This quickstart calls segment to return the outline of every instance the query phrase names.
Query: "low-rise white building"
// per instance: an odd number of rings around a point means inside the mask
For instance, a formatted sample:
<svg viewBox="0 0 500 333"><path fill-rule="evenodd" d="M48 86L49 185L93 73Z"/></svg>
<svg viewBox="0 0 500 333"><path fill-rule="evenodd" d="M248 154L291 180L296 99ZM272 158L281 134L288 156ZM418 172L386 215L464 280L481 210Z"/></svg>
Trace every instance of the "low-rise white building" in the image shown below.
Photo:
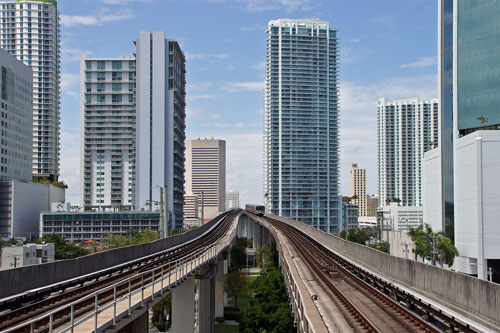
<svg viewBox="0 0 500 333"><path fill-rule="evenodd" d="M411 228L416 228L423 223L423 206L401 206L396 202L392 202L388 205L383 206L378 210L378 214L377 218L379 219L378 224L382 224L384 230L389 229L389 230L402 231L407 232Z"/></svg>
<svg viewBox="0 0 500 333"><path fill-rule="evenodd" d="M0 181L0 237L13 238L13 237L26 239L28 240L39 235L39 216L41 211L47 211L51 209L51 204L64 202L65 198L65 189L46 184L30 183L18 181Z"/></svg>
<svg viewBox="0 0 500 333"><path fill-rule="evenodd" d="M360 229L370 227L375 227L378 225L377 222L377 217L375 216L369 216L361 217L361 215L358 219L358 226Z"/></svg>
<svg viewBox="0 0 500 333"><path fill-rule="evenodd" d="M1 251L0 270L8 269L25 266L45 263L54 261L55 255L55 246L53 243L41 244L34 244L33 243L20 246L7 246L2 248Z"/></svg>

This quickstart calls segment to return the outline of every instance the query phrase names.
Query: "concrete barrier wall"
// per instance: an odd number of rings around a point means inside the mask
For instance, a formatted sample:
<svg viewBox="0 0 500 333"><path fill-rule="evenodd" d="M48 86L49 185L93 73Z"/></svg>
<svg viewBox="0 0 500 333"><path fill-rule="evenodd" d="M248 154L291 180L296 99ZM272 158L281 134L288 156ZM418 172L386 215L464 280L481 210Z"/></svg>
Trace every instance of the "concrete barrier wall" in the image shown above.
<svg viewBox="0 0 500 333"><path fill-rule="evenodd" d="M333 235L326 233L297 221L272 215L270 216L294 226L317 240L322 242L345 256L353 259L370 269L409 286L435 296L446 301L467 312L472 312L500 326L500 285L482 280L463 274L407 259L396 257L356 243L350 242Z"/></svg>
<svg viewBox="0 0 500 333"><path fill-rule="evenodd" d="M64 260L0 271L0 298L6 297L27 291L33 289L47 286L122 264L156 253L163 251L191 240L203 234L219 221L215 219L198 228L185 233L158 240L153 242L125 247L106 251L74 259Z"/></svg>

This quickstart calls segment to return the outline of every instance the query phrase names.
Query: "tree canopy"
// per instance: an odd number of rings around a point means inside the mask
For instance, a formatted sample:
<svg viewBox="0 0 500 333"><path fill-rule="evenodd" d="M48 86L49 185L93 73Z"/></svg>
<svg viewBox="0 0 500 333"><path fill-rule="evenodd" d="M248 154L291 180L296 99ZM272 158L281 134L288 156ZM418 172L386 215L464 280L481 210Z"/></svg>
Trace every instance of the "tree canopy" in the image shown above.
<svg viewBox="0 0 500 333"><path fill-rule="evenodd" d="M91 254L88 250L70 243L63 237L57 234L46 234L40 240L46 243L54 243L55 247L55 259L57 260L68 259L72 259L86 255Z"/></svg>

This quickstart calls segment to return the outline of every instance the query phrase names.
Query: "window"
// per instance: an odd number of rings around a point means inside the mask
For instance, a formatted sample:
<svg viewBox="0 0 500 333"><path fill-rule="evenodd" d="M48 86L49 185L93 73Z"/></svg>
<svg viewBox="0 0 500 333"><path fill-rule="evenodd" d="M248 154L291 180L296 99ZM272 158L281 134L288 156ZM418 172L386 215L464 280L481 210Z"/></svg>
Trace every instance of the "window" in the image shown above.
<svg viewBox="0 0 500 333"><path fill-rule="evenodd" d="M97 64L97 70L104 70L105 68L105 61L98 61Z"/></svg>
<svg viewBox="0 0 500 333"><path fill-rule="evenodd" d="M121 70L122 68L122 62L120 61L112 61L112 69L115 70Z"/></svg>
<svg viewBox="0 0 500 333"><path fill-rule="evenodd" d="M122 73L120 72L113 72L112 75L112 80L115 81L121 81L122 79Z"/></svg>

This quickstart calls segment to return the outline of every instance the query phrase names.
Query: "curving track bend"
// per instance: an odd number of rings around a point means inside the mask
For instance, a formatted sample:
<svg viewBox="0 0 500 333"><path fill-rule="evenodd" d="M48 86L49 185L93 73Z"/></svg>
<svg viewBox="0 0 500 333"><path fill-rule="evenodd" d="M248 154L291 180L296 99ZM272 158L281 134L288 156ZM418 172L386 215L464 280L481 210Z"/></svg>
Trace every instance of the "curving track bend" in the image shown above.
<svg viewBox="0 0 500 333"><path fill-rule="evenodd" d="M242 210L235 210L217 217L221 220L216 227L194 240L172 249L166 250L154 256L147 257L144 261L138 260L132 266L124 264L124 268L119 269L112 273L105 272L101 275L84 282L78 281L71 285L66 285L58 292L52 292L41 299L38 294L26 303L19 307L14 298L11 302L5 302L0 309L0 332L22 325L22 323L44 315L72 302L76 301L99 290L128 279L133 276L173 262L218 241L225 235L231 227L232 221ZM154 277L152 272L131 281L130 288L128 281L117 286L117 297L130 293L129 288L136 290L158 278L161 272L157 271ZM45 318L33 325L17 329L11 332L49 332L49 319ZM78 303L74 307L74 317L82 316L87 312L95 309L93 300L89 299ZM67 307L57 313L53 318L52 326L54 329L70 321L70 309ZM108 290L98 294L99 306L105 305L114 299L113 290ZM9 310L9 304L15 304L15 308Z"/></svg>
<svg viewBox="0 0 500 333"><path fill-rule="evenodd" d="M365 332L440 332L441 328L425 321L417 314L403 306L361 279L337 262L332 254L319 243L285 223L268 217L262 217L269 223L285 235L296 249L302 258L319 279L349 323L354 331Z"/></svg>

